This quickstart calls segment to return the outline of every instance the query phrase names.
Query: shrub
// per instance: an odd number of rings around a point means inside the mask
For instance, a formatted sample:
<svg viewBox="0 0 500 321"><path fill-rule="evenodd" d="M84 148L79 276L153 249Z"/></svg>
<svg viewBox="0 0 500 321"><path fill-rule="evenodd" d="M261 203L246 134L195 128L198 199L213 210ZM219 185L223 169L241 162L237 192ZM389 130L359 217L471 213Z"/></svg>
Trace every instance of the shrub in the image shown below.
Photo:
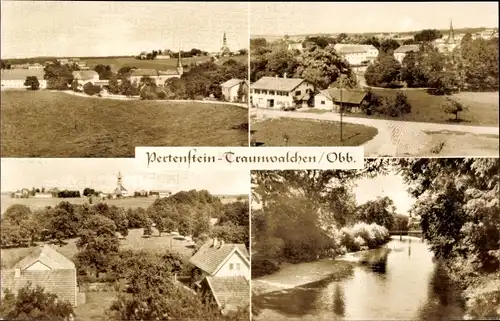
<svg viewBox="0 0 500 321"><path fill-rule="evenodd" d="M340 248L344 247L348 251L357 251L361 249L361 247L366 246L369 248L375 248L380 246L388 241L390 237L389 232L385 227L378 225L374 223L370 224L362 223L358 223L350 227L345 227L340 230L339 237L340 242L339 247ZM339 250L340 253L343 250Z"/></svg>
<svg viewBox="0 0 500 321"><path fill-rule="evenodd" d="M96 86L94 86L91 82L87 82L83 87L83 90L86 94L91 96L97 94L101 92L100 87Z"/></svg>

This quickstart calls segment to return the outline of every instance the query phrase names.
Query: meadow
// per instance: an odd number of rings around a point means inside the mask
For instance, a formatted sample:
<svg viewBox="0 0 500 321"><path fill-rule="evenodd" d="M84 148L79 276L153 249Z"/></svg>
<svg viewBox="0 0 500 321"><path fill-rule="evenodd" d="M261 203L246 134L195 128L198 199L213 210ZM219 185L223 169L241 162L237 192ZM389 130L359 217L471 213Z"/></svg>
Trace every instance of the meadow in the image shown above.
<svg viewBox="0 0 500 321"><path fill-rule="evenodd" d="M205 103L156 101L99 99L76 96L54 91L2 91L1 96L1 157L135 157L135 146L246 146L248 142L248 132L242 125L248 123L248 110L236 106Z"/></svg>
<svg viewBox="0 0 500 321"><path fill-rule="evenodd" d="M288 146L359 146L374 138L378 132L377 128L367 126L347 123L343 124L343 143L340 139L340 122L338 122L285 118L276 118L253 122L250 129L255 132L254 136L257 143L264 143L264 146L285 146L284 134L288 136Z"/></svg>

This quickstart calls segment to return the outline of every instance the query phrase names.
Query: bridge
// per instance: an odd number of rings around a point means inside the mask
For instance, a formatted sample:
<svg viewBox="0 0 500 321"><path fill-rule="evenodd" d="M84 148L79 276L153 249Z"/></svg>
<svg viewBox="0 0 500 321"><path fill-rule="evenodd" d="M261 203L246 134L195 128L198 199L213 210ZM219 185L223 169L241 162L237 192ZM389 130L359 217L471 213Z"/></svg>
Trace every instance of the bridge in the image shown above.
<svg viewBox="0 0 500 321"><path fill-rule="evenodd" d="M395 231L391 231L389 232L391 236L409 236L418 237L423 239L423 231L421 230L410 230L402 231L404 230L397 231L397 230Z"/></svg>

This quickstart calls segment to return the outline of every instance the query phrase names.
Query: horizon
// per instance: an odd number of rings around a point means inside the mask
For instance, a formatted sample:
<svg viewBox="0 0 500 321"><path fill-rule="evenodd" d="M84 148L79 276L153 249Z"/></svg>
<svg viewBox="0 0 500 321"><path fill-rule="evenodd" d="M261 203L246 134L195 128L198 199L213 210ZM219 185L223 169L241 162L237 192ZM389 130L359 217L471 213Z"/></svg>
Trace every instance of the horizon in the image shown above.
<svg viewBox="0 0 500 321"><path fill-rule="evenodd" d="M250 37L256 35L279 36L287 35L292 36L313 34L344 33L352 34L361 33L406 33L420 31L424 29L433 29L444 30L449 29L451 19L454 29L472 28L479 25L489 28L498 28L498 7L496 2L417 2L413 3L397 2L393 3L375 2L348 3L344 2L325 3L311 2L302 2L278 3L251 3L251 28ZM331 18L331 14L335 15L335 11L342 11L342 16ZM275 30L285 30L282 32L275 32ZM314 19L308 18L314 14ZM258 11L258 15L252 14ZM287 14L293 11L293 15Z"/></svg>
<svg viewBox="0 0 500 321"><path fill-rule="evenodd" d="M1 193L3 194L26 188L31 189L32 187L49 189L55 187L60 189L77 190L81 191L86 187L106 193L112 192L117 185L117 175L119 171L122 175L122 183L129 193L142 190L168 190L173 193L195 189L208 191L214 195L249 195L250 174L246 171L190 171L174 170L152 173L143 169L138 169L134 159L100 159L96 158L78 159L28 159L2 158L1 163Z"/></svg>
<svg viewBox="0 0 500 321"><path fill-rule="evenodd" d="M2 51L2 59L27 59L41 57L96 57L137 55L142 51L162 50L166 49L188 51L194 48L209 52L219 51L222 46L223 33L226 33L228 47L233 51L249 48L248 26L248 4L244 3L198 2L174 2L170 3L152 2L148 3L118 2L50 2L28 1L1 1L2 31L1 35Z"/></svg>

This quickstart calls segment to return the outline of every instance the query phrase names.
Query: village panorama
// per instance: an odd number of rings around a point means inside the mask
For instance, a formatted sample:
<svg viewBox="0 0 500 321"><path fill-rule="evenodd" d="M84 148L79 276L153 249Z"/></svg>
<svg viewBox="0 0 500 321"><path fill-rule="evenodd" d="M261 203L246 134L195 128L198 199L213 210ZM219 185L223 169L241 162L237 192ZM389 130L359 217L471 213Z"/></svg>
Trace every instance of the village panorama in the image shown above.
<svg viewBox="0 0 500 321"><path fill-rule="evenodd" d="M32 184L22 187L9 177L2 181L1 288L0 316L1 320L79 320L83 321L110 320L246 320L250 320L249 303L250 299L249 212L248 192L249 172L168 173L153 175L133 171L128 168L134 161L124 160L115 162L125 172L112 172L113 166L104 165L107 169L68 180L65 173L46 181L44 174L21 181ZM22 166L29 171L40 170L39 165L30 165L27 160ZM52 172L61 162L51 160L48 166ZM4 159L2 167L16 170L14 165ZM71 160L71 166L76 166L79 160ZM4 186L10 187L12 191L5 191Z"/></svg>
<svg viewBox="0 0 500 321"><path fill-rule="evenodd" d="M135 146L248 146L248 49L247 4L227 7L219 4L209 4L198 14L176 19L159 19L154 30L145 29L149 18L146 12L156 18L162 10L191 11L194 4L142 4L143 17L129 20L136 5L125 3L118 9L110 3L101 8L93 4L51 4L53 11L49 20L40 26L40 34L52 33L44 45L32 37L17 37L28 19L46 19L48 5L29 2L3 4L2 25L5 34L2 38L1 82L2 134L1 157L133 157ZM103 28L89 24L75 16L76 26L83 31L71 36L66 30L52 28L57 24L62 24L67 15L77 15L80 9L94 15ZM107 32L104 22L108 14L130 25L130 33L113 35ZM89 47L63 45L58 48L56 38L65 39L69 43L74 36ZM210 9L221 15L216 24L211 23ZM32 10L29 16L21 14L27 10ZM205 29L201 35L196 27Z"/></svg>
<svg viewBox="0 0 500 321"><path fill-rule="evenodd" d="M388 156L497 156L499 148L498 45L498 11L491 2L491 26L466 13L465 4L399 4L397 9L388 10L387 4L351 4L318 3L307 5L300 3L287 5L256 3L251 6L251 31L250 110L251 146L363 146L367 157ZM346 15L327 24L316 16L319 12L343 11ZM434 6L440 15L430 17L423 12L434 12ZM471 4L472 9L483 12L481 4ZM364 20L363 14L369 12L371 16L357 25L354 21ZM372 20L381 24L370 25ZM391 25L394 16L398 21ZM310 21L303 26L300 21ZM415 27L407 26L410 21ZM284 19L289 14L292 19ZM403 27L398 27L399 19Z"/></svg>

